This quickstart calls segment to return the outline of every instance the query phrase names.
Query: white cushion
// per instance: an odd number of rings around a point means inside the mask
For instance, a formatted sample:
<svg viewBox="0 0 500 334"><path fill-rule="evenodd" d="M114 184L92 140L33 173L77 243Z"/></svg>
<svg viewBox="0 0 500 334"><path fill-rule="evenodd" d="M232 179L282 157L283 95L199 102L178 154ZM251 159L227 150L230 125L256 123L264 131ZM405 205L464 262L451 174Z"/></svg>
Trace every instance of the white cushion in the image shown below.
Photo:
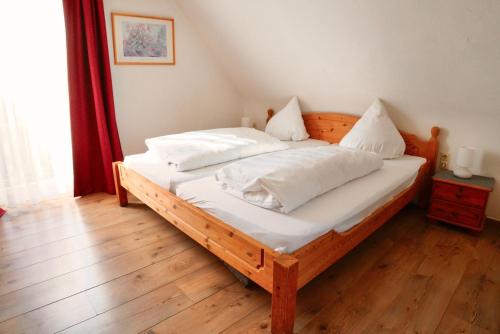
<svg viewBox="0 0 500 334"><path fill-rule="evenodd" d="M271 118L266 127L265 132L272 136L282 140L289 140L298 141L307 139L309 136L305 127L298 99L295 95L284 108Z"/></svg>
<svg viewBox="0 0 500 334"><path fill-rule="evenodd" d="M353 127L344 137L339 144L340 146L374 152L380 154L383 159L392 159L402 157L405 151L405 143L401 135L390 118L382 102L377 98L360 119L356 123Z"/></svg>

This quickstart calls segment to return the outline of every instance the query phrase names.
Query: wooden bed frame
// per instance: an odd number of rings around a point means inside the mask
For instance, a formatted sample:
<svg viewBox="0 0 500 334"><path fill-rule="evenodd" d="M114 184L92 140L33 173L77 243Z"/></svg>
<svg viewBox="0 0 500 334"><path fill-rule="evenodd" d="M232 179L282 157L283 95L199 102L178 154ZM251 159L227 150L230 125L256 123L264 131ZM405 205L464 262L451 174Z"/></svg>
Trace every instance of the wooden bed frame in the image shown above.
<svg viewBox="0 0 500 334"><path fill-rule="evenodd" d="M127 190L198 243L272 294L271 327L272 333L293 333L297 291L369 236L399 211L417 195L419 195L419 204L426 205L430 186L430 178L434 172L439 144L438 137L440 130L437 126L431 129L431 138L427 141L422 140L413 135L400 131L406 143L406 154L427 158L426 163L421 166L413 185L401 192L389 202L379 208L352 229L343 233L338 233L333 230L319 237L292 253L281 254L204 211L185 201L118 162L113 162L113 169L117 196L121 206L127 206ZM303 113L306 129L312 138L324 140L333 143L338 143L360 117L335 113ZM273 111L268 109L268 121L273 115Z"/></svg>

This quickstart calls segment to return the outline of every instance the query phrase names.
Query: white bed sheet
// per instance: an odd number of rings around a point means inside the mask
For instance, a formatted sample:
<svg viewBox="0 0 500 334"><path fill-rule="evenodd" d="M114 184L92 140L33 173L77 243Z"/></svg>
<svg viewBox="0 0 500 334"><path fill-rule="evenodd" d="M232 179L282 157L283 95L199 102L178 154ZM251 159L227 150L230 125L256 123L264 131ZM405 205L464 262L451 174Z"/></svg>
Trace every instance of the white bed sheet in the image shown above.
<svg viewBox="0 0 500 334"><path fill-rule="evenodd" d="M142 175L163 188L175 193L177 187L182 183L211 175L213 175L217 170L233 161L223 163L192 170L180 172L176 170L175 166L169 165L161 160L154 154L149 151L145 153L125 156L124 165ZM284 141L291 149L330 145L325 141L312 139L308 139L303 141Z"/></svg>
<svg viewBox="0 0 500 334"><path fill-rule="evenodd" d="M284 214L258 207L232 196L221 189L213 176L205 177L181 184L177 189L178 196L203 209L239 230L279 252L290 253L329 231L344 232L355 226L379 207L388 202L399 193L411 185L417 176L419 167L426 161L422 158L406 155L401 158L392 160L384 160L384 166L379 170L341 186L312 200L288 214Z"/></svg>

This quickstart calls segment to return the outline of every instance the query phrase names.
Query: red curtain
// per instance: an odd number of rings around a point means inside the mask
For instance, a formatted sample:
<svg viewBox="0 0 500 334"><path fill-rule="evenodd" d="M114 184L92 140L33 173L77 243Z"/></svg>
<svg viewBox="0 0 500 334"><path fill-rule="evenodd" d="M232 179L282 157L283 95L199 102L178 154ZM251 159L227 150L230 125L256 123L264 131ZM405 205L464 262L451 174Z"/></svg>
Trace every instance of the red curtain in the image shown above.
<svg viewBox="0 0 500 334"><path fill-rule="evenodd" d="M113 161L123 160L122 152L116 123L105 22L103 4L102 0L63 0L66 30L70 106L74 175L74 189L75 197L101 191L114 193L112 166Z"/></svg>

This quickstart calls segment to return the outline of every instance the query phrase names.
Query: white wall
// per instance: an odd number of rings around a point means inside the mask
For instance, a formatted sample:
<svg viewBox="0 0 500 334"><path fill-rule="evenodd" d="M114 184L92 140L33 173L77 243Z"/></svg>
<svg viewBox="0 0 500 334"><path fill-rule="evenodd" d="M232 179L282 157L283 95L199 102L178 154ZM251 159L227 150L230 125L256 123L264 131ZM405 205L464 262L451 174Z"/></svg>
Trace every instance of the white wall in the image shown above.
<svg viewBox="0 0 500 334"><path fill-rule="evenodd" d="M196 26L212 50L223 63L244 98L245 113L255 118L263 127L266 107L282 107L291 95L299 95L304 110L321 111L336 111L360 115L376 97L380 97L388 104L392 117L400 128L428 138L431 125L443 127L442 150L450 153L452 162L460 145L473 145L483 149L482 173L496 177L498 181L489 203L487 215L500 219L500 1L494 0L293 0L252 1L216 0L191 0L177 2Z"/></svg>
<svg viewBox="0 0 500 334"><path fill-rule="evenodd" d="M107 27L114 95L118 126L123 149L125 154L137 153L145 151L144 139L150 137L171 133L197 129L234 126L238 126L243 110L242 103L239 93L225 75L220 65L209 51L192 25L179 9L174 1L166 0L104 0ZM111 12L120 12L165 17L173 17L175 21L176 66L154 65L114 65L111 26Z"/></svg>

